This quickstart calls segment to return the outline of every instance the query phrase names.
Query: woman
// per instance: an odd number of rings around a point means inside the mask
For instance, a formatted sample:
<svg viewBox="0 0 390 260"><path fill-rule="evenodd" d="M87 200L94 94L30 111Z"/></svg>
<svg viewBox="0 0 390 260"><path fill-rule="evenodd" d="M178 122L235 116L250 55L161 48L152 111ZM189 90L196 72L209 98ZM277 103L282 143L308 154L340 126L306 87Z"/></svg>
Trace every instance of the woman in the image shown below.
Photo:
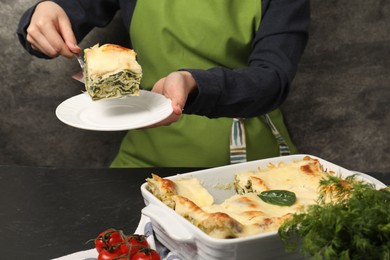
<svg viewBox="0 0 390 260"><path fill-rule="evenodd" d="M21 43L31 54L44 58L51 58L61 55L70 58L81 51L77 45L92 28L106 26L119 9L129 33L131 45L137 53L137 58L143 69L142 88L163 94L172 100L173 113L169 118L149 128L129 131L123 140L118 154L111 167L146 167L150 166L211 167L281 155L296 152L283 121L282 114L278 108L286 98L299 61L307 42L310 11L308 0L207 0L193 1L171 0L147 0L142 1L128 0L80 0L76 1L57 0L42 2L26 11L19 24L18 33Z"/></svg>

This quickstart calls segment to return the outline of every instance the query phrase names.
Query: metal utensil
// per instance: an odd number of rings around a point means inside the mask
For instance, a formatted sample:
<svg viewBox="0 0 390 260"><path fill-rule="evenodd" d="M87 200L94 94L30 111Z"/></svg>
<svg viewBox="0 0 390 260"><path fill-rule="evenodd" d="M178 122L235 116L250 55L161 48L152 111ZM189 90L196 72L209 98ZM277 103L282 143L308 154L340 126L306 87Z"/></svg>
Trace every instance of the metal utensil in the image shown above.
<svg viewBox="0 0 390 260"><path fill-rule="evenodd" d="M84 59L83 61L82 55L78 54L73 55L75 56L82 70L79 72L73 75L72 74L72 78L80 82L84 83L84 77L83 73L84 65Z"/></svg>
<svg viewBox="0 0 390 260"><path fill-rule="evenodd" d="M84 67L84 61L81 55L80 54L76 55L75 53L75 55L81 68L83 69Z"/></svg>

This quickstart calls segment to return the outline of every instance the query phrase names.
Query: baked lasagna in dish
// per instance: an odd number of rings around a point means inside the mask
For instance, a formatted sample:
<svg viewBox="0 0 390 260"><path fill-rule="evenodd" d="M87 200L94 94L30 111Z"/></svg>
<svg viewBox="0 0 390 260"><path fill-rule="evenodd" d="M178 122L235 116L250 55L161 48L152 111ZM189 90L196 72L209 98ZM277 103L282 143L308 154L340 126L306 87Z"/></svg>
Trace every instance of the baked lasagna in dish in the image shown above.
<svg viewBox="0 0 390 260"><path fill-rule="evenodd" d="M306 206L316 203L320 193L320 181L330 174L336 173L324 169L317 159L306 156L302 159L288 163L269 164L264 168L235 174L234 183L225 187L233 186L236 193L221 203L214 203L214 199L197 178L171 180L162 178L155 174L147 180L147 189L161 201L206 233L215 238L232 238L243 237L277 230L283 222L299 210L304 210Z"/></svg>
<svg viewBox="0 0 390 260"><path fill-rule="evenodd" d="M100 46L98 44L90 48L84 49L84 78L86 91L91 96L92 100L96 100L121 97L126 95L139 96L139 91L140 83L142 76L142 69L136 59L136 53L131 49L125 48L121 46L113 44L107 44Z"/></svg>

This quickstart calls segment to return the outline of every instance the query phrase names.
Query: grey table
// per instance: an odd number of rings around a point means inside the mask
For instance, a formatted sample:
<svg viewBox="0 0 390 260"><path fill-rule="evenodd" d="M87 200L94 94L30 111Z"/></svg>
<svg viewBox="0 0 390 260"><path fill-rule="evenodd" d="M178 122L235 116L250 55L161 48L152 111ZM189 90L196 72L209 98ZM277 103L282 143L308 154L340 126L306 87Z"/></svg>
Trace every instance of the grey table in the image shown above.
<svg viewBox="0 0 390 260"><path fill-rule="evenodd" d="M122 229L126 233L132 233L137 227L144 204L140 190L140 186L151 173L156 173L163 177L198 170L194 168L159 168L125 169L66 169L8 166L0 166L0 255L0 259L49 259L75 252L92 248L93 243L85 244L89 240L95 238L100 232L108 228ZM388 173L368 173L388 185L390 185L390 172Z"/></svg>

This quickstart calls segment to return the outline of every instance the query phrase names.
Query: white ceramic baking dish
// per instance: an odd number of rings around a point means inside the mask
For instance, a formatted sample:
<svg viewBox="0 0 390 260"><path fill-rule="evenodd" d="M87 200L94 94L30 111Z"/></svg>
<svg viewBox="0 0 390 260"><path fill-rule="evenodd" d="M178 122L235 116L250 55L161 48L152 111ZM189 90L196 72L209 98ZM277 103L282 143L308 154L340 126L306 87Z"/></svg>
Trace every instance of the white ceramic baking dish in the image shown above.
<svg viewBox="0 0 390 260"><path fill-rule="evenodd" d="M287 253L276 231L242 238L226 239L219 239L211 237L192 224L163 203L146 189L147 183L144 183L141 187L141 191L145 201L146 206L141 212L150 218L153 225L157 239L176 255L184 259L203 259L207 260L214 259L299 259L303 257L298 254ZM220 203L235 193L233 189L226 189L226 187L233 183L235 174L245 171L252 170L256 170L259 166L263 168L270 163L289 162L296 160L301 160L307 154L299 154L297 155L285 156L237 164L170 176L168 178L172 180L180 178L198 178L204 186L214 198L216 203ZM327 171L333 171L345 177L356 173L312 155L307 156L318 159ZM359 177L368 182L375 184L378 189L386 186L383 183L363 173L358 173Z"/></svg>

